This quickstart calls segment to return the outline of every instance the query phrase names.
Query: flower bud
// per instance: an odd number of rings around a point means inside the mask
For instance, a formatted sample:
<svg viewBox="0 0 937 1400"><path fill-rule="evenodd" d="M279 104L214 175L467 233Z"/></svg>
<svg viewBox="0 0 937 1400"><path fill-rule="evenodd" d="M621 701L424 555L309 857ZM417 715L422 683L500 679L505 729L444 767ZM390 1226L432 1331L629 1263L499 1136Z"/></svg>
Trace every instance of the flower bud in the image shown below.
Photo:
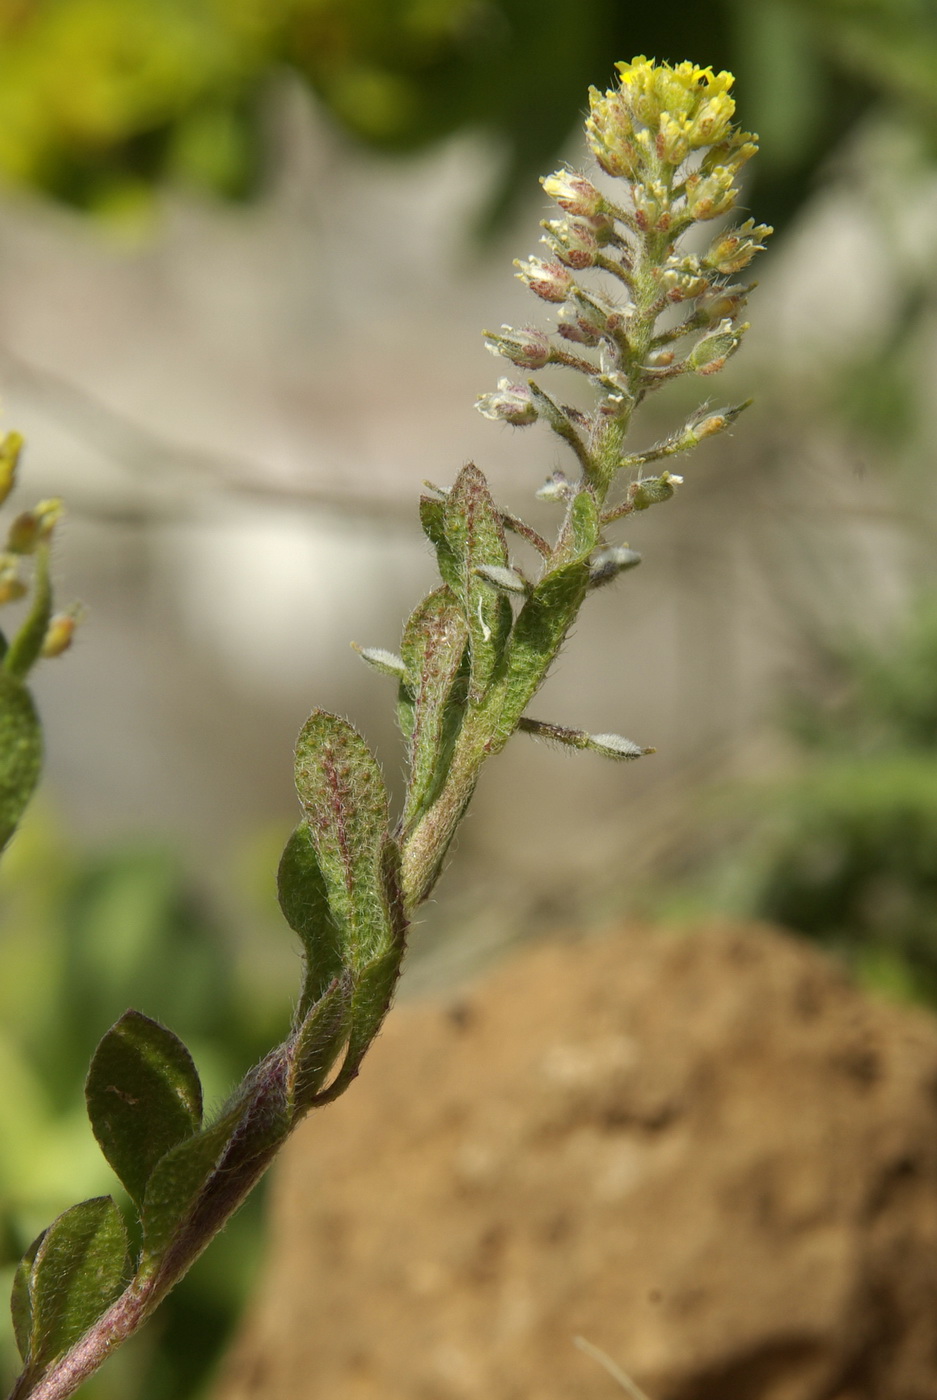
<svg viewBox="0 0 937 1400"><path fill-rule="evenodd" d="M691 255L686 257L671 256L657 275L662 290L667 294L669 300L676 302L693 299L701 295L710 285L699 264L698 259Z"/></svg>
<svg viewBox="0 0 937 1400"><path fill-rule="evenodd" d="M598 332L585 320L578 314L575 306L568 303L560 308L557 317L557 327L559 335L565 340L590 347L598 346L600 339Z"/></svg>
<svg viewBox="0 0 937 1400"><path fill-rule="evenodd" d="M40 653L43 658L54 658L64 653L71 645L78 620L77 613L73 610L56 614L51 618Z"/></svg>
<svg viewBox="0 0 937 1400"><path fill-rule="evenodd" d="M475 568L474 573L499 590L513 594L526 595L530 593L531 586L527 579L518 571L508 567L497 565L480 565Z"/></svg>
<svg viewBox="0 0 937 1400"><path fill-rule="evenodd" d="M561 170L540 180L544 190L566 212L575 216L593 217L605 213L606 201L597 188L581 174L567 170Z"/></svg>
<svg viewBox="0 0 937 1400"><path fill-rule="evenodd" d="M8 432L0 442L0 505L8 498L15 484L17 468L23 445L23 438L18 432Z"/></svg>
<svg viewBox="0 0 937 1400"><path fill-rule="evenodd" d="M679 439L679 449L687 449L696 446L700 441L723 432L731 426L744 410L752 404L751 398L740 404L714 411L702 406L687 422Z"/></svg>
<svg viewBox="0 0 937 1400"><path fill-rule="evenodd" d="M694 326L703 326L721 322L726 319L735 320L744 307L753 284L743 285L737 284L733 286L711 288L698 298L692 320Z"/></svg>
<svg viewBox="0 0 937 1400"><path fill-rule="evenodd" d="M492 354L504 357L520 367L531 369L541 369L551 360L551 347L547 333L537 328L529 327L518 329L503 325L500 333L484 332L486 346Z"/></svg>
<svg viewBox="0 0 937 1400"><path fill-rule="evenodd" d="M568 479L562 471L556 470L535 493L537 499L553 502L564 502L570 499L572 493Z"/></svg>
<svg viewBox="0 0 937 1400"><path fill-rule="evenodd" d="M390 651L380 648L363 648L352 642L352 647L367 664L382 673L404 681L408 679L406 667L401 658Z"/></svg>
<svg viewBox="0 0 937 1400"><path fill-rule="evenodd" d="M40 503L31 511L25 512L18 516L10 526L6 547L9 552L23 555L33 553L39 544L49 539L55 526L62 513L62 502L58 499L51 499Z"/></svg>
<svg viewBox="0 0 937 1400"><path fill-rule="evenodd" d="M748 160L758 152L758 138L754 134L741 131L731 131L724 140L707 150L701 162L700 169L703 174L708 174L722 166L728 168L735 176Z"/></svg>
<svg viewBox="0 0 937 1400"><path fill-rule="evenodd" d="M666 188L660 181L652 180L645 183L636 183L632 188L632 197L637 225L643 231L666 231L671 222L670 199Z"/></svg>
<svg viewBox="0 0 937 1400"><path fill-rule="evenodd" d="M516 426L526 426L535 422L539 414L530 389L527 385L512 384L505 377L498 381L498 391L478 397L475 407L482 415L494 420L504 421Z"/></svg>
<svg viewBox="0 0 937 1400"><path fill-rule="evenodd" d="M703 102L694 116L689 131L690 146L694 149L715 144L723 140L728 132L735 109L735 101L725 92L720 92Z"/></svg>
<svg viewBox="0 0 937 1400"><path fill-rule="evenodd" d="M679 166L689 154L690 144L687 119L678 118L667 112L662 112L660 119L659 130L656 140L657 153L662 160L674 166Z"/></svg>
<svg viewBox="0 0 937 1400"><path fill-rule="evenodd" d="M547 231L542 241L547 243L557 258L565 265L576 270L580 270L595 265L599 244L594 232L587 221L579 218L559 221L544 221L543 226Z"/></svg>
<svg viewBox="0 0 937 1400"><path fill-rule="evenodd" d="M558 263L545 261L533 256L525 262L515 260L515 266L520 269L516 276L526 283L535 294L548 302L560 302L564 301L573 285L573 279L569 270Z"/></svg>
<svg viewBox="0 0 937 1400"><path fill-rule="evenodd" d="M656 751L652 748L643 747L621 736L614 734L591 735L587 748L608 757L619 760L635 759L638 757L652 754Z"/></svg>
<svg viewBox="0 0 937 1400"><path fill-rule="evenodd" d="M576 324L585 332L596 337L595 343L602 337L613 337L625 325L625 314L611 303L599 295L576 288L572 295L571 300ZM559 332L563 334L562 324Z"/></svg>
<svg viewBox="0 0 937 1400"><path fill-rule="evenodd" d="M642 560L640 553L626 546L609 546L595 555L591 564L589 578L589 587L593 589L604 585L616 579L620 574L637 566Z"/></svg>
<svg viewBox="0 0 937 1400"><path fill-rule="evenodd" d="M600 167L610 176L631 178L639 171L641 163L641 151L634 139L634 128L626 99L620 91L608 91L603 95L593 86L589 92L590 114L586 122L586 132L588 143Z"/></svg>
<svg viewBox="0 0 937 1400"><path fill-rule="evenodd" d="M739 194L734 185L734 171L724 166L717 166L707 176L695 171L686 181L687 212L695 220L702 221L717 217L733 207Z"/></svg>
<svg viewBox="0 0 937 1400"><path fill-rule="evenodd" d="M655 504L663 502L672 498L676 486L683 483L683 477L665 471L658 477L645 479L634 483L629 487L628 498L635 510L644 510Z"/></svg>
<svg viewBox="0 0 937 1400"><path fill-rule="evenodd" d="M709 375L721 370L729 356L738 348L742 336L748 328L747 322L735 328L727 318L722 321L714 331L700 339L693 347L686 359L687 367L700 375Z"/></svg>
<svg viewBox="0 0 937 1400"><path fill-rule="evenodd" d="M759 250L764 251L764 240L773 233L773 227L765 225L755 225L751 218L736 228L722 233L713 242L702 260L704 266L724 275L733 275L748 265Z"/></svg>

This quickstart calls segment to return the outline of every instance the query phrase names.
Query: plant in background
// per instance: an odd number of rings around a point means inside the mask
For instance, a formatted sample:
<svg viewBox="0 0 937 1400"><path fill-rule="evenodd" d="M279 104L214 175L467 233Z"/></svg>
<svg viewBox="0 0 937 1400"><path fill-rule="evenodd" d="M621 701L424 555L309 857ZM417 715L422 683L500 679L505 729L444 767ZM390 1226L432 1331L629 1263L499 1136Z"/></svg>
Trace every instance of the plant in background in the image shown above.
<svg viewBox="0 0 937 1400"><path fill-rule="evenodd" d="M26 615L10 640L0 631L0 851L8 844L30 799L38 779L42 757L41 726L25 680L40 658L60 655L69 647L77 620L76 609L54 614L51 562L52 535L63 508L59 499L41 501L34 509L19 514L9 527L5 548L0 554L0 605L29 600ZM20 435L11 431L0 442L0 504L4 503L14 489L23 442Z"/></svg>
<svg viewBox="0 0 937 1400"><path fill-rule="evenodd" d="M648 393L681 376L715 374L737 348L746 327L738 321L750 286L732 280L757 254L769 229L747 221L686 248L684 236L729 212L738 200L737 173L757 148L753 137L733 126L732 77L685 63L673 67L640 59L619 65L620 83L606 94L592 89L586 138L600 166L624 191L614 200L583 174L561 169L543 182L560 215L544 224L548 256L519 263L519 275L538 297L557 306L557 330L504 328L487 336L489 348L523 371L561 367L583 376L595 391L591 411L566 406L532 379L504 380L477 405L486 416L523 427L541 419L570 449L575 470L554 473L538 494L556 503L562 515L553 541L495 505L482 471L466 465L449 491L434 489L420 501L421 523L436 552L442 584L419 604L404 627L400 655L365 648L362 657L397 682L397 709L407 748L408 778L403 810L393 822L380 769L358 733L346 720L315 710L299 735L295 778L303 815L279 865L280 906L305 947L305 978L290 1034L247 1075L213 1122L203 1123L201 1085L189 1052L172 1031L131 1010L106 1033L93 1057L85 1091L93 1132L134 1206L131 1230L112 1197L94 1198L66 1210L33 1244L19 1267L13 1294L14 1322L25 1364L13 1400L62 1400L149 1316L245 1198L301 1117L346 1090L386 1016L403 958L408 920L432 890L485 763L520 730L623 761L651 751L615 734L596 735L531 718L527 711L589 593L636 565L640 556L609 534L616 522L670 499L682 479L660 465L729 427L744 406L696 411L678 431L642 452L625 447L632 416ZM518 536L538 562L530 578L509 553L508 535Z"/></svg>
<svg viewBox="0 0 937 1400"><path fill-rule="evenodd" d="M787 726L807 752L811 763L799 777L769 790L769 811L759 820L737 876L745 912L783 925L836 948L869 982L937 1004L937 874L933 857L937 832L937 602L933 596L922 598L887 647L853 642L825 647L824 661L835 682L832 699L802 698L789 710Z"/></svg>

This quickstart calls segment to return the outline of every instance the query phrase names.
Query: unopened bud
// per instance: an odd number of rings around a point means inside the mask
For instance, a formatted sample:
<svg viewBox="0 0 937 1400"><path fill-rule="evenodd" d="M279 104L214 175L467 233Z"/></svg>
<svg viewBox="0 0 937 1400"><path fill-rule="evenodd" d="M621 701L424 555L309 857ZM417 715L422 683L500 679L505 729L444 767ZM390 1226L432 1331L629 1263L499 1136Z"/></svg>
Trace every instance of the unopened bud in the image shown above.
<svg viewBox="0 0 937 1400"><path fill-rule="evenodd" d="M713 412L701 408L686 424L680 443L681 447L691 448L704 439L723 432L732 425L742 412L751 405L752 400L748 399L742 403Z"/></svg>
<svg viewBox="0 0 937 1400"><path fill-rule="evenodd" d="M747 266L758 252L764 250L764 240L773 233L773 227L765 225L755 225L753 219L749 219L735 229L724 232L714 240L703 259L703 265L725 275L733 275Z"/></svg>
<svg viewBox="0 0 937 1400"><path fill-rule="evenodd" d="M568 479L563 472L557 470L552 475L535 493L536 498L546 501L555 502L564 502L570 499L572 493Z"/></svg>
<svg viewBox="0 0 937 1400"><path fill-rule="evenodd" d="M591 217L604 213L606 206L606 201L598 189L583 175L567 170L561 170L541 180L545 192L552 198L570 215Z"/></svg>
<svg viewBox="0 0 937 1400"><path fill-rule="evenodd" d="M547 243L559 261L568 267L579 270L595 265L599 248L598 239L587 221L579 219L544 221L543 226L547 231L542 241Z"/></svg>
<svg viewBox="0 0 937 1400"><path fill-rule="evenodd" d="M595 343L601 338L612 336L625 325L625 316L621 309L597 294L588 293L577 287L572 295L571 302L576 325L585 333L596 337Z"/></svg>
<svg viewBox="0 0 937 1400"><path fill-rule="evenodd" d="M530 389L527 385L513 384L505 378L498 381L497 391L479 397L475 406L481 414L493 420L507 422L514 426L526 426L535 422L539 414Z"/></svg>
<svg viewBox="0 0 937 1400"><path fill-rule="evenodd" d="M674 166L679 166L689 154L690 144L687 119L676 117L667 112L662 112L660 119L659 130L656 140L657 153L662 160Z"/></svg>
<svg viewBox="0 0 937 1400"><path fill-rule="evenodd" d="M659 477L649 478L634 483L629 487L628 498L635 510L644 510L655 504L661 503L673 497L676 486L683 484L683 477L664 471Z"/></svg>
<svg viewBox="0 0 937 1400"><path fill-rule="evenodd" d="M701 104L690 125L689 137L691 147L695 149L705 146L710 146L723 140L728 133L735 107L734 101L726 91L715 94Z"/></svg>
<svg viewBox="0 0 937 1400"><path fill-rule="evenodd" d="M632 193L636 222L641 231L665 231L671 223L670 198L667 190L661 181L653 180L645 183L638 183L633 186Z"/></svg>
<svg viewBox="0 0 937 1400"><path fill-rule="evenodd" d="M24 512L13 521L9 531L6 547L9 552L23 555L33 553L40 543L49 539L56 524L62 514L62 502L58 499L51 499L39 503L32 511Z"/></svg>
<svg viewBox="0 0 937 1400"><path fill-rule="evenodd" d="M56 614L51 618L40 653L43 658L54 658L64 653L71 645L79 619L75 609Z"/></svg>
<svg viewBox="0 0 937 1400"><path fill-rule="evenodd" d="M487 347L491 353L506 358L519 367L534 369L543 368L551 359L551 347L547 333L537 328L515 329L504 324L500 333L484 332Z"/></svg>
<svg viewBox="0 0 937 1400"><path fill-rule="evenodd" d="M589 587L594 589L615 580L620 574L637 566L642 560L641 554L625 545L607 547L594 556L590 569Z"/></svg>
<svg viewBox="0 0 937 1400"><path fill-rule="evenodd" d="M727 320L735 320L747 302L748 294L755 284L735 284L721 288L712 288L699 298L693 316L693 325L711 324Z"/></svg>
<svg viewBox="0 0 937 1400"><path fill-rule="evenodd" d="M0 505L8 498L15 484L17 468L23 445L23 438L18 432L8 432L0 442Z"/></svg>
<svg viewBox="0 0 937 1400"><path fill-rule="evenodd" d="M519 268L517 277L526 283L535 294L548 302L560 302L564 301L573 285L573 276L567 268L557 262L547 262L533 256L523 262L515 259L515 266Z"/></svg>
<svg viewBox="0 0 937 1400"><path fill-rule="evenodd" d="M655 749L641 746L619 735L613 734L591 735L588 748L607 757L620 760L635 759L641 756L653 754Z"/></svg>
<svg viewBox="0 0 937 1400"><path fill-rule="evenodd" d="M686 185L687 211L694 220L704 221L715 218L732 208L738 198L738 192L734 185L734 171L724 166L716 166L710 174L703 176L697 171L687 178Z"/></svg>
<svg viewBox="0 0 937 1400"><path fill-rule="evenodd" d="M387 650L379 648L363 648L352 642L352 647L366 663L382 673L400 680L407 680L407 670L401 658L395 654Z"/></svg>
<svg viewBox="0 0 937 1400"><path fill-rule="evenodd" d="M743 334L748 328L747 322L734 328L730 320L726 319L721 322L715 331L701 338L692 349L686 359L686 363L689 368L700 375L710 375L721 370L729 357L738 348Z"/></svg>
<svg viewBox="0 0 937 1400"><path fill-rule="evenodd" d="M589 92L590 114L586 122L587 140L598 164L610 176L631 178L637 173L641 162L641 150L635 139L635 131L626 99L620 91L607 91L604 95L592 86Z"/></svg>
<svg viewBox="0 0 937 1400"><path fill-rule="evenodd" d="M520 572L512 568L496 565L480 565L475 568L474 573L501 591L513 594L527 595L531 590L531 585Z"/></svg>

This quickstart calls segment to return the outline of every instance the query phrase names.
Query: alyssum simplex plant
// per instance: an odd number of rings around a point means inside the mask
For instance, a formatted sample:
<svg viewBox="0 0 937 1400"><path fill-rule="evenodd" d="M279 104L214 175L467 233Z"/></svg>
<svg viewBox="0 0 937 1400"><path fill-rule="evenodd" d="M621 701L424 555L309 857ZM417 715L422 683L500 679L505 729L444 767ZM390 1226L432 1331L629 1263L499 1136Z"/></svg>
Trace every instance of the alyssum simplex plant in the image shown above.
<svg viewBox="0 0 937 1400"><path fill-rule="evenodd" d="M553 542L495 505L481 470L465 466L450 489L421 498L421 525L435 548L442 584L419 604L405 625L399 656L380 650L362 650L364 659L396 679L398 717L407 744L408 780L402 815L393 823L379 766L356 731L346 720L315 710L298 737L295 780L304 816L281 858L279 889L282 912L305 946L305 980L290 1033L243 1081L215 1121L203 1125L200 1080L186 1047L165 1027L131 1010L107 1032L94 1055L87 1082L87 1106L96 1138L140 1216L131 1234L111 1197L88 1200L65 1211L33 1244L19 1267L11 1304L24 1366L11 1400L63 1400L149 1316L252 1188L301 1117L345 1091L387 1014L404 952L408 919L431 891L485 761L520 730L624 760L648 751L616 735L593 735L532 719L526 713L589 593L640 562L637 553L607 536L617 521L671 498L681 478L656 466L730 426L742 407L698 410L674 435L639 453L625 447L633 413L649 392L684 374L714 375L737 348L746 326L737 321L751 287L731 280L750 263L770 230L749 221L700 241L698 254L681 250L683 236L735 206L738 171L756 150L755 138L733 126L732 76L684 63L674 67L641 58L619 65L620 84L604 94L592 89L586 139L603 172L621 183L620 204L582 174L563 169L542 182L561 215L543 224L549 256L519 263L519 275L539 298L557 307L557 330L503 328L487 335L489 348L524 372L559 365L587 377L597 396L591 414L560 404L533 379L503 380L477 404L483 415L522 427L542 419L573 453L576 474L554 473L538 494L556 502L563 515ZM512 561L507 540L513 533L539 556L538 578L530 580ZM604 273L604 290L585 285L581 274Z"/></svg>

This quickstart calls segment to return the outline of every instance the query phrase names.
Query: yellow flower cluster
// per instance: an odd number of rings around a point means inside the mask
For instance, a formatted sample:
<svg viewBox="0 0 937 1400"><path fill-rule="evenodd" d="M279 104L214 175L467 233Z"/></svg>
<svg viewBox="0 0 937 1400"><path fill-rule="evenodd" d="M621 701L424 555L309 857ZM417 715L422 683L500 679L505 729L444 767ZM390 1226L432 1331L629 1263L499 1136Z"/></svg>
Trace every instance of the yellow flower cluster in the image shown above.
<svg viewBox="0 0 937 1400"><path fill-rule="evenodd" d="M724 146L725 165L736 171L755 150L754 138L732 127L735 103L729 92L735 80L731 72L714 73L711 67L702 68L685 61L674 66L640 57L617 64L620 86L603 94L590 88L590 113L586 125L588 139L598 162L608 174L633 179L652 158L677 168L694 150Z"/></svg>

